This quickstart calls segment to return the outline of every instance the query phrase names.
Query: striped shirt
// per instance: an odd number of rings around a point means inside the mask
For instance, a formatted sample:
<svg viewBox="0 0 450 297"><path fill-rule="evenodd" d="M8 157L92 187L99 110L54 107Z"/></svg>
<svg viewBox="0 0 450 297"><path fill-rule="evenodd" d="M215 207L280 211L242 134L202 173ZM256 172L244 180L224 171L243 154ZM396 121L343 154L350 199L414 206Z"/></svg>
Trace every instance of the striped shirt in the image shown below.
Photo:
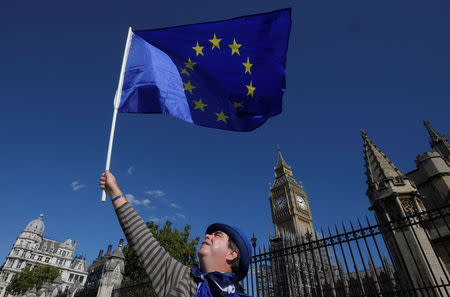
<svg viewBox="0 0 450 297"><path fill-rule="evenodd" d="M191 269L176 260L160 245L142 219L128 202L118 208L116 211L119 221L128 242L139 259L140 262L149 276L151 284L155 291L158 297L191 297L195 296L197 288L197 284L191 275Z"/></svg>

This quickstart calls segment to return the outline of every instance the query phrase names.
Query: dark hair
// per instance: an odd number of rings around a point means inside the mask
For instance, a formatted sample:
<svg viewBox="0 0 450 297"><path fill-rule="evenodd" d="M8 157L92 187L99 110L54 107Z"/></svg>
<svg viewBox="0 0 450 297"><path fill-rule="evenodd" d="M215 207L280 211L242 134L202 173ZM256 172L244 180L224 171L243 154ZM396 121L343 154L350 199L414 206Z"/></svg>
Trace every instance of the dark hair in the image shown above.
<svg viewBox="0 0 450 297"><path fill-rule="evenodd" d="M240 253L239 249L234 241L229 237L228 239L229 243L228 244L228 248L238 253L237 257L232 261L231 266L232 272L237 276L239 276L240 268Z"/></svg>

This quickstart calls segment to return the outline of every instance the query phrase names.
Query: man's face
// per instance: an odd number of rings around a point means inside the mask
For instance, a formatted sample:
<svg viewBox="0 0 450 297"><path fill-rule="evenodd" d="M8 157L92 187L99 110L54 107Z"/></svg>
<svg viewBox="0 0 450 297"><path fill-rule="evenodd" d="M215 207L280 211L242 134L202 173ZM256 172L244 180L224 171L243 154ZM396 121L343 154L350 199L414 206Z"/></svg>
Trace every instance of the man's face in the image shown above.
<svg viewBox="0 0 450 297"><path fill-rule="evenodd" d="M204 272L218 271L223 272L231 272L231 262L238 256L238 252L233 250L229 248L229 238L227 234L221 231L216 231L211 234L206 234L203 242L198 252L201 267Z"/></svg>
<svg viewBox="0 0 450 297"><path fill-rule="evenodd" d="M205 234L205 238L198 252L199 258L206 257L210 258L220 256L224 257L229 250L228 245L228 240L229 238L227 234L221 231L216 231L211 234Z"/></svg>

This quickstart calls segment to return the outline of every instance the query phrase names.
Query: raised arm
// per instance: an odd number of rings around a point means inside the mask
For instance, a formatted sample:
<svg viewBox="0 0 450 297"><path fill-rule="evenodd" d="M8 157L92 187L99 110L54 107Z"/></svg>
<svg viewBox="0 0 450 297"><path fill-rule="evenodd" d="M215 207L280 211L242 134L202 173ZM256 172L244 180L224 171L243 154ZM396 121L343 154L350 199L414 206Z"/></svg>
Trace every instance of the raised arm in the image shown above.
<svg viewBox="0 0 450 297"><path fill-rule="evenodd" d="M168 253L157 241L142 219L128 202L125 195L113 201L113 204L122 229L128 241L148 275L153 288L159 297L167 297L171 296L184 297L190 297L195 295L197 286L190 275L190 269L177 261L172 257ZM100 188L105 190L112 199L124 194L119 188L115 178L109 171L103 173L100 179Z"/></svg>

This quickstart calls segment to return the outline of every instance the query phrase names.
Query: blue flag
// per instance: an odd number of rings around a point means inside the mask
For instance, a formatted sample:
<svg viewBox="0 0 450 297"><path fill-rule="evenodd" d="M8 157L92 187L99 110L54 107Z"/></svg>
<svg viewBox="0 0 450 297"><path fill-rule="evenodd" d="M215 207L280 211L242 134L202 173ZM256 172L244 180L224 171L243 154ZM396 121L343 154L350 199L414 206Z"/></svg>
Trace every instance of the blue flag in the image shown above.
<svg viewBox="0 0 450 297"><path fill-rule="evenodd" d="M282 107L282 98L285 88L285 66L291 22L291 9L286 9L268 13L235 18L230 20L197 24L151 30L134 30L126 66L119 111L123 113L157 113L168 114L195 124L213 128L238 131L251 131L266 122L268 118L281 113Z"/></svg>

